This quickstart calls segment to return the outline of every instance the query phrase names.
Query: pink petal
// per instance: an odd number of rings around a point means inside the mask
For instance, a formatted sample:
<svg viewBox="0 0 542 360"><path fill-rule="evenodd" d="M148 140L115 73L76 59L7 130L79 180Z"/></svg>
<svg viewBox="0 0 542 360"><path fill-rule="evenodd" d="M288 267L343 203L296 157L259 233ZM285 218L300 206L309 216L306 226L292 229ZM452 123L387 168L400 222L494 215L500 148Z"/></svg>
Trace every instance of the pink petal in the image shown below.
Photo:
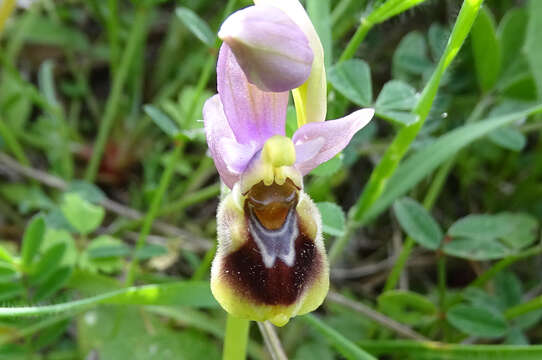
<svg viewBox="0 0 542 360"><path fill-rule="evenodd" d="M236 155L244 153L242 145L237 144L233 133L226 119L221 101L218 95L215 95L207 100L203 108L203 114L205 131L208 145L211 156L222 180L230 189L240 178L240 170L244 170L242 161L236 160Z"/></svg>
<svg viewBox="0 0 542 360"><path fill-rule="evenodd" d="M274 135L285 135L285 128L286 112L288 100L288 92L273 93L269 92L263 92L254 85L250 84L244 74L227 44L223 44L220 50L217 67L217 76L218 90L227 120L238 143L243 144L255 142L262 146L268 138Z"/></svg>
<svg viewBox="0 0 542 360"><path fill-rule="evenodd" d="M309 123L303 126L296 131L293 136L293 140L296 150L300 149L304 156L298 158L296 162L296 166L304 176L319 165L329 160L347 146L354 134L366 125L370 121L374 114L374 110L369 108L360 110L340 119L321 122L315 122ZM323 139L324 143L315 155L311 157L305 155L310 151L314 152L314 148L318 145L314 139ZM312 143L311 147L306 145ZM306 146L305 150L302 146Z"/></svg>

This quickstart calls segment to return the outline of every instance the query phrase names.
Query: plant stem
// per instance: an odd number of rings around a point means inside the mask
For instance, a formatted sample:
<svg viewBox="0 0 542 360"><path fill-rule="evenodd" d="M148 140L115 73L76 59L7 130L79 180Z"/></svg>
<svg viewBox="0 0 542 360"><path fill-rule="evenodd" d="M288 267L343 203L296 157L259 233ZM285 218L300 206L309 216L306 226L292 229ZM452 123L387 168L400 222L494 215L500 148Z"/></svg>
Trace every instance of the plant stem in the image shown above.
<svg viewBox="0 0 542 360"><path fill-rule="evenodd" d="M362 42L365 38L367 34L374 25L365 18L362 18L360 25L342 53L337 63L341 63L352 58L355 54L358 48Z"/></svg>
<svg viewBox="0 0 542 360"><path fill-rule="evenodd" d="M437 66L428 83L425 87L416 106L412 112L418 116L418 121L409 127L402 127L386 151L382 159L373 171L367 184L361 196L349 212L349 221L354 229L362 225L365 220L364 216L372 205L384 191L386 185L423 125L429 113L440 83L443 74L458 52L469 32L483 0L465 0L462 6L445 50ZM329 259L331 263L337 260L349 240L351 234L347 232L343 236L337 239L331 248Z"/></svg>
<svg viewBox="0 0 542 360"><path fill-rule="evenodd" d="M208 186L197 191L189 193L178 200L162 207L159 211L159 215L164 215L181 211L187 207L217 196L220 194L220 184L216 183Z"/></svg>
<svg viewBox="0 0 542 360"><path fill-rule="evenodd" d="M16 0L4 0L0 6L0 37L2 33L6 22L6 21L9 17L14 9L16 4Z"/></svg>
<svg viewBox="0 0 542 360"><path fill-rule="evenodd" d="M145 216L141 230L134 249L127 273L126 285L131 286L134 281L135 273L137 262L137 255L144 245L149 234L154 220L156 216L165 193L172 179L175 167L179 160L183 147L183 143L176 143L171 157L161 177L158 188L151 201L151 204L148 211Z"/></svg>
<svg viewBox="0 0 542 360"><path fill-rule="evenodd" d="M384 287L383 292L385 292L393 289L396 287L400 277L400 275L406 264L415 244L414 238L408 237L405 241L394 265L391 270Z"/></svg>
<svg viewBox="0 0 542 360"><path fill-rule="evenodd" d="M288 359L285 353L279 338L272 325L268 320L264 322L257 322L258 327L263 338L267 349L271 356L272 360L286 360Z"/></svg>
<svg viewBox="0 0 542 360"><path fill-rule="evenodd" d="M246 357L246 351L248 340L250 321L245 319L241 319L228 314L227 319L223 353L222 360L244 360Z"/></svg>
<svg viewBox="0 0 542 360"><path fill-rule="evenodd" d="M326 324L317 317L309 313L308 315L302 316L301 319L308 323L312 327L329 339L329 340L345 358L349 359L364 360L377 360L377 359L346 338L336 330Z"/></svg>
<svg viewBox="0 0 542 360"><path fill-rule="evenodd" d="M542 346L538 345L532 345L528 346L520 345L504 345L500 344L490 345L472 345L456 344L433 342L419 342L404 340L384 340L382 341L362 341L359 344L372 353L378 356L390 355L395 355L402 359L406 354L413 359L447 359L451 360L468 359L516 360L539 359L542 355Z"/></svg>
<svg viewBox="0 0 542 360"><path fill-rule="evenodd" d="M30 165L30 163L24 152L23 148L17 140L11 129L4 119L0 118L0 135L5 142L10 151L21 164L28 166Z"/></svg>
<svg viewBox="0 0 542 360"><path fill-rule="evenodd" d="M107 101L103 118L100 124L97 139L94 146L93 152L86 171L85 177L86 181L93 182L97 174L107 141L110 132L113 126L115 118L117 114L121 100L122 91L126 82L131 65L136 53L138 46L143 39L146 32L147 24L147 18L149 11L146 7L141 6L136 11L135 18L131 28L125 51L122 56L121 61L114 78L112 89Z"/></svg>

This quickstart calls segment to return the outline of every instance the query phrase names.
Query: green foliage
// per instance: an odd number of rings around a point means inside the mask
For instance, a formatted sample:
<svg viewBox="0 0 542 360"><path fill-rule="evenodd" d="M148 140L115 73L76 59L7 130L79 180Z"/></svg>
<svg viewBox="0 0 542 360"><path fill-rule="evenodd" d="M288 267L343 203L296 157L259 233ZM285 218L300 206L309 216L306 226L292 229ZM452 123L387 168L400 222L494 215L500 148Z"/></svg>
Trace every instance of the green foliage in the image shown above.
<svg viewBox="0 0 542 360"><path fill-rule="evenodd" d="M37 216L32 219L27 228L24 235L22 242L21 256L22 258L22 265L25 267L31 266L30 265L38 252L42 242L45 230L45 222L42 216Z"/></svg>
<svg viewBox="0 0 542 360"><path fill-rule="evenodd" d="M393 206L395 214L399 222L408 235L413 238L416 242L425 247L432 250L438 249L443 238L443 234L441 228L428 212L419 204L416 201L409 198L402 198L404 199L397 200Z"/></svg>
<svg viewBox="0 0 542 360"><path fill-rule="evenodd" d="M501 313L493 312L484 307L463 305L456 305L449 310L446 315L448 322L458 329L467 334L474 336L481 336L487 338L497 338L503 336L507 330L507 325L503 315Z"/></svg>
<svg viewBox="0 0 542 360"><path fill-rule="evenodd" d="M67 193L64 197L61 209L63 216L69 221L70 225L74 227L76 231L83 235L86 235L94 231L101 223L105 215L105 210L101 207L93 204L84 199L76 193Z"/></svg>
<svg viewBox="0 0 542 360"><path fill-rule="evenodd" d="M426 324L434 319L437 313L437 308L432 302L423 296L413 292L405 291L386 291L378 297L378 307L383 313L402 323L415 326Z"/></svg>
<svg viewBox="0 0 542 360"><path fill-rule="evenodd" d="M198 39L208 46L213 46L214 42L215 36L205 21L200 18L196 13L189 9L184 7L178 7L175 12L177 16L190 30Z"/></svg>
<svg viewBox="0 0 542 360"><path fill-rule="evenodd" d="M345 215L343 210L339 206L334 203L328 202L321 202L316 204L318 208L322 217L323 227L322 229L324 233L334 236L340 236L344 233L345 229Z"/></svg>
<svg viewBox="0 0 542 360"><path fill-rule="evenodd" d="M501 65L501 50L499 42L497 38L495 22L491 13L487 8L483 8L480 12L472 29L472 46L477 74L478 82L482 91L486 92L492 89L499 77Z"/></svg>
<svg viewBox="0 0 542 360"><path fill-rule="evenodd" d="M373 95L372 90L371 76L370 69L367 63L362 60L356 60L349 60L335 66L330 70L328 75L330 83L347 98L359 106L369 106L372 102Z"/></svg>

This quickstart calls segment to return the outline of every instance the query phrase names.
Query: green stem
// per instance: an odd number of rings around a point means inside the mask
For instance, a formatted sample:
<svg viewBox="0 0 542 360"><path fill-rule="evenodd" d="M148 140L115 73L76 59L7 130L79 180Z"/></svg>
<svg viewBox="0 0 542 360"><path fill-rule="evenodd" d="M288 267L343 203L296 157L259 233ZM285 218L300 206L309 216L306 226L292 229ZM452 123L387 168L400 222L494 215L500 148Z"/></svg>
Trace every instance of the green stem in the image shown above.
<svg viewBox="0 0 542 360"><path fill-rule="evenodd" d="M187 207L217 196L220 194L220 184L216 183L194 192L186 195L178 200L164 206L160 209L159 214L164 215L174 213L181 211Z"/></svg>
<svg viewBox="0 0 542 360"><path fill-rule="evenodd" d="M445 359L452 360L475 359L510 360L530 360L542 358L542 345L532 345L528 346L518 345L472 345L456 344L433 342L419 342L404 340L385 340L383 341L362 341L359 344L376 356L395 355L402 359L407 353L410 359Z"/></svg>
<svg viewBox="0 0 542 360"><path fill-rule="evenodd" d="M132 285L134 281L137 262L137 258L136 254L142 249L151 230L152 224L158 213L159 208L164 196L173 176L174 170L179 160L182 153L183 145L182 143L177 143L167 165L161 177L158 188L151 201L150 207L145 216L141 230L135 246L129 266L127 275L126 284L128 286Z"/></svg>
<svg viewBox="0 0 542 360"><path fill-rule="evenodd" d="M403 245L400 253L391 270L384 287L383 292L385 292L394 289L399 281L400 276L406 264L415 244L415 242L411 237L407 237Z"/></svg>
<svg viewBox="0 0 542 360"><path fill-rule="evenodd" d="M5 142L8 148L18 161L22 164L28 166L30 165L30 163L24 152L23 148L17 140L11 129L4 119L0 118L0 135Z"/></svg>
<svg viewBox="0 0 542 360"><path fill-rule="evenodd" d="M241 319L228 314L227 319L223 353L222 360L244 360L246 357L246 351L248 340L250 321L245 319Z"/></svg>
<svg viewBox="0 0 542 360"><path fill-rule="evenodd" d="M353 223L354 228L362 225L365 220L364 216L372 205L384 191L386 185L423 125L429 113L443 75L445 71L457 54L469 32L483 0L465 0L463 4L453 29L446 48L437 66L428 83L425 87L416 106L412 112L418 116L418 121L412 126L402 127L386 151L381 161L373 171L368 182L361 196L349 214L349 222ZM330 262L336 261L348 242L350 237L345 235L337 239L330 250Z"/></svg>
<svg viewBox="0 0 542 360"><path fill-rule="evenodd" d="M446 301L446 256L444 253L440 252L438 256L438 303L440 311L444 312L445 305Z"/></svg>
<svg viewBox="0 0 542 360"><path fill-rule="evenodd" d="M341 63L352 58L355 54L358 48L368 33L374 25L365 18L363 18L360 25L353 36L350 40L345 49L339 58L338 63Z"/></svg>
<svg viewBox="0 0 542 360"><path fill-rule="evenodd" d="M123 53L119 68L115 75L111 92L108 98L106 105L103 119L100 125L97 138L90 161L86 170L85 179L90 182L94 182L101 161L109 134L113 126L121 101L122 91L126 82L131 65L136 53L139 44L143 39L146 32L148 11L147 7L139 7L137 10L124 53Z"/></svg>
<svg viewBox="0 0 542 360"><path fill-rule="evenodd" d="M325 336L337 349L342 355L348 359L363 360L377 360L377 359L349 340L333 328L327 325L321 320L312 314L309 314L301 317L301 319L308 323L312 327Z"/></svg>
<svg viewBox="0 0 542 360"><path fill-rule="evenodd" d="M542 308L542 296L539 296L525 303L510 308L504 313L505 317L509 320L528 313L532 311L538 310Z"/></svg>

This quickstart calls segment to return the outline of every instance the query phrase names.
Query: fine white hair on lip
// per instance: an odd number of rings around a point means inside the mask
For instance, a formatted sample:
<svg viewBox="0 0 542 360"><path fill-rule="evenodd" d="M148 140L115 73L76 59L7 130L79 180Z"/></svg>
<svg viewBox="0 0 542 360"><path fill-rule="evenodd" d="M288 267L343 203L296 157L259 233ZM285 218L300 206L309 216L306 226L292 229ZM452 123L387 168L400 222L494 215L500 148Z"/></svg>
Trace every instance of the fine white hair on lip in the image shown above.
<svg viewBox="0 0 542 360"><path fill-rule="evenodd" d="M262 260L266 268L270 268L274 266L277 257L283 261L287 266L291 267L294 265L295 257L294 243L299 233L295 208L291 208L282 227L276 230L270 230L261 225L259 221L251 214L249 214L249 229L259 249L262 256ZM269 249L269 241L279 245L278 248ZM287 242L287 251L281 246L279 246L285 242Z"/></svg>

